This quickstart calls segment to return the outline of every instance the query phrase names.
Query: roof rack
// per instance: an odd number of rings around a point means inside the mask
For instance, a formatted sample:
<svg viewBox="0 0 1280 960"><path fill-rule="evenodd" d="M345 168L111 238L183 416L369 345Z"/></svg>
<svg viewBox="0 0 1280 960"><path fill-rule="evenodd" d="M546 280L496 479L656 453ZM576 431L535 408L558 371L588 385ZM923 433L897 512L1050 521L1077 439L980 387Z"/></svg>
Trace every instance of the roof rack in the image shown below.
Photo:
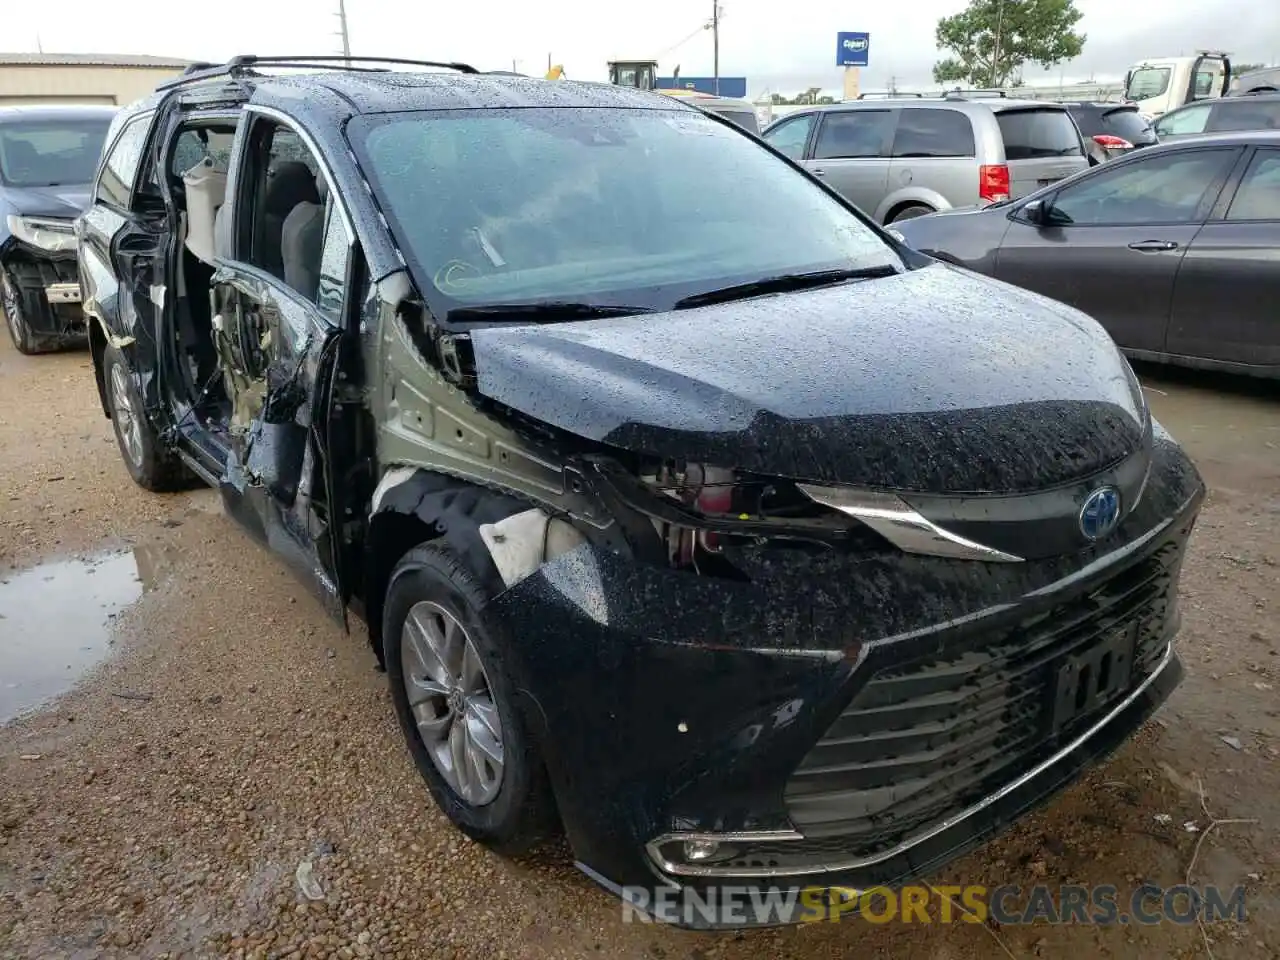
<svg viewBox="0 0 1280 960"><path fill-rule="evenodd" d="M915 92L881 91L883 92L876 92L860 93L857 98L858 100L883 98L884 99L909 98L922 98L923 94Z"/></svg>
<svg viewBox="0 0 1280 960"><path fill-rule="evenodd" d="M972 97L977 98L989 97L992 98L1007 98L1007 94L1005 90L992 88L982 89L973 89L963 90L958 87L950 90L945 90L942 94L943 98L952 98L963 99Z"/></svg>
<svg viewBox="0 0 1280 960"><path fill-rule="evenodd" d="M274 55L270 56L246 54L236 56L222 64L199 62L189 65L178 78L157 85L158 91L225 76L234 79L262 76L254 71L254 67L298 67L321 66L330 69L358 72L388 72L388 67L354 66L353 63L392 64L444 68L468 74L480 74L474 66L459 62L446 62L389 57L371 57L332 55Z"/></svg>

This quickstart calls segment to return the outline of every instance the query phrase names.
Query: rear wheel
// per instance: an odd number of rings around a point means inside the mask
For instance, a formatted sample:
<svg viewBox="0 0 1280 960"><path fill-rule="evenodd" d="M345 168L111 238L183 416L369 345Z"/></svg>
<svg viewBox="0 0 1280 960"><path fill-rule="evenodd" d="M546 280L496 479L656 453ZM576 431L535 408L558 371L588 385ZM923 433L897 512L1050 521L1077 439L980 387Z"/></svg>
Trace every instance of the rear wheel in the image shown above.
<svg viewBox="0 0 1280 960"><path fill-rule="evenodd" d="M38 352L35 348L26 321L19 294L7 270L0 269L0 309L3 309L10 335L16 349L27 356Z"/></svg>
<svg viewBox="0 0 1280 960"><path fill-rule="evenodd" d="M518 853L538 843L553 824L550 793L543 765L516 705L515 690L499 629L488 610L488 596L480 583L449 548L430 543L411 550L397 565L390 579L384 611L383 644L390 691L411 755L438 806L462 832L503 853Z"/></svg>
<svg viewBox="0 0 1280 960"><path fill-rule="evenodd" d="M135 482L146 489L159 492L181 489L190 482L191 475L173 452L165 447L145 413L144 405L123 356L114 346L108 345L103 354L103 381L106 386L107 401L115 434L123 460Z"/></svg>
<svg viewBox="0 0 1280 960"><path fill-rule="evenodd" d="M895 211L887 222L894 223L930 214L934 212L932 208L921 204L909 204Z"/></svg>

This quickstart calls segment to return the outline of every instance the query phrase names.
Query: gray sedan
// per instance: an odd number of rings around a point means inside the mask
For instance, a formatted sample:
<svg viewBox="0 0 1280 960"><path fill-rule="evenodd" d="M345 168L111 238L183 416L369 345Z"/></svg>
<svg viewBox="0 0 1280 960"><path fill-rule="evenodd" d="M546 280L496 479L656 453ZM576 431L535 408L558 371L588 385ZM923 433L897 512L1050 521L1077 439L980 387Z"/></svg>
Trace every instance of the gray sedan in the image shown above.
<svg viewBox="0 0 1280 960"><path fill-rule="evenodd" d="M1126 352L1137 358L1280 378L1280 166L1280 133L1265 132L1202 137L1156 146L1098 167L1014 201L935 214L894 225L893 232L917 250L1073 305L1097 318Z"/></svg>

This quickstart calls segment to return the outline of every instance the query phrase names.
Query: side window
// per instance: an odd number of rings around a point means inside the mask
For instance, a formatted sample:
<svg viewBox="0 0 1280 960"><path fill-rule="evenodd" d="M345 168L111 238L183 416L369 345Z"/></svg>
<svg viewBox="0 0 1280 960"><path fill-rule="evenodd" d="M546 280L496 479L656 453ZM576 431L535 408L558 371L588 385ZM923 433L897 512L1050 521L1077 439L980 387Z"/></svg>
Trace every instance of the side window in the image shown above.
<svg viewBox="0 0 1280 960"><path fill-rule="evenodd" d="M311 302L317 302L326 240L327 209L333 205L317 159L293 128L267 118L256 118L249 132L247 160L237 198L238 230L235 245L235 259L268 272ZM345 274L345 265L338 277Z"/></svg>
<svg viewBox="0 0 1280 960"><path fill-rule="evenodd" d="M884 155L884 146L893 129L895 112L887 110L845 110L830 112L823 116L815 150L815 159L876 158Z"/></svg>
<svg viewBox="0 0 1280 960"><path fill-rule="evenodd" d="M801 117L785 120L766 134L764 138L773 147L793 160L799 161L803 159L804 149L814 122L814 114L809 114Z"/></svg>
<svg viewBox="0 0 1280 960"><path fill-rule="evenodd" d="M1212 105L1205 132L1253 131L1275 129L1280 126L1280 101L1265 102L1243 98L1224 100Z"/></svg>
<svg viewBox="0 0 1280 960"><path fill-rule="evenodd" d="M907 109L900 110L891 156L898 158L973 157L977 154L971 120L959 111L946 109Z"/></svg>
<svg viewBox="0 0 1280 960"><path fill-rule="evenodd" d="M1266 220L1280 220L1280 150L1259 150L1253 157L1227 213L1227 219L1235 221Z"/></svg>
<svg viewBox="0 0 1280 960"><path fill-rule="evenodd" d="M353 239L348 232L336 205L330 198L326 205L323 240L318 275L315 302L323 311L336 319L341 317L350 249Z"/></svg>
<svg viewBox="0 0 1280 960"><path fill-rule="evenodd" d="M1196 134L1204 132L1210 114L1211 104L1194 106L1171 112L1157 121L1155 128L1157 135L1179 135Z"/></svg>
<svg viewBox="0 0 1280 960"><path fill-rule="evenodd" d="M95 198L120 209L128 209L131 195L141 162L152 115L148 114L131 120L124 128L115 143L111 145L95 189Z"/></svg>
<svg viewBox="0 0 1280 960"><path fill-rule="evenodd" d="M1238 153L1232 149L1173 153L1115 167L1102 167L1097 174L1061 190L1053 200L1053 217L1064 225L1125 225L1192 222L1203 217L1202 203L1212 187L1216 196L1219 178Z"/></svg>

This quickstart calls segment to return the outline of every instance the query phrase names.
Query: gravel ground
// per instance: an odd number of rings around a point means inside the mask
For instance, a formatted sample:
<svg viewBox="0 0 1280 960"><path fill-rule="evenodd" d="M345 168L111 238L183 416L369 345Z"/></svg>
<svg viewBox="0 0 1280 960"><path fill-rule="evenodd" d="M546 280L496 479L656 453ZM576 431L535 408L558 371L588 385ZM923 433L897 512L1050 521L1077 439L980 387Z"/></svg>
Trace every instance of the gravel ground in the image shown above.
<svg viewBox="0 0 1280 960"><path fill-rule="evenodd" d="M621 922L621 906L572 869L568 850L555 846L519 863L500 859L456 833L434 808L403 747L386 690L357 622L348 636L330 622L300 584L224 517L210 491L160 497L136 489L121 466L85 354L22 358L0 344L0 577L46 560L134 548L148 590L113 623L113 655L65 697L0 729L0 957L170 957L723 958L905 957L950 960L996 956L1081 957L1261 957L1280 956L1280 912L1277 908L1280 723L1275 688L1280 670L1280 404L1261 387L1143 370L1156 412L1193 452L1212 488L1184 579L1185 627L1180 642L1190 675L1163 713L1111 761L996 842L948 868L936 883L1182 883L1206 819L1195 786L1202 781L1214 816L1258 821L1215 828L1196 859L1194 882L1248 886L1249 922L1199 928L1166 924L1155 927L816 924L802 928L714 936ZM294 873L307 860L324 900L305 900ZM47 630L59 631L58 610L48 610Z"/></svg>

